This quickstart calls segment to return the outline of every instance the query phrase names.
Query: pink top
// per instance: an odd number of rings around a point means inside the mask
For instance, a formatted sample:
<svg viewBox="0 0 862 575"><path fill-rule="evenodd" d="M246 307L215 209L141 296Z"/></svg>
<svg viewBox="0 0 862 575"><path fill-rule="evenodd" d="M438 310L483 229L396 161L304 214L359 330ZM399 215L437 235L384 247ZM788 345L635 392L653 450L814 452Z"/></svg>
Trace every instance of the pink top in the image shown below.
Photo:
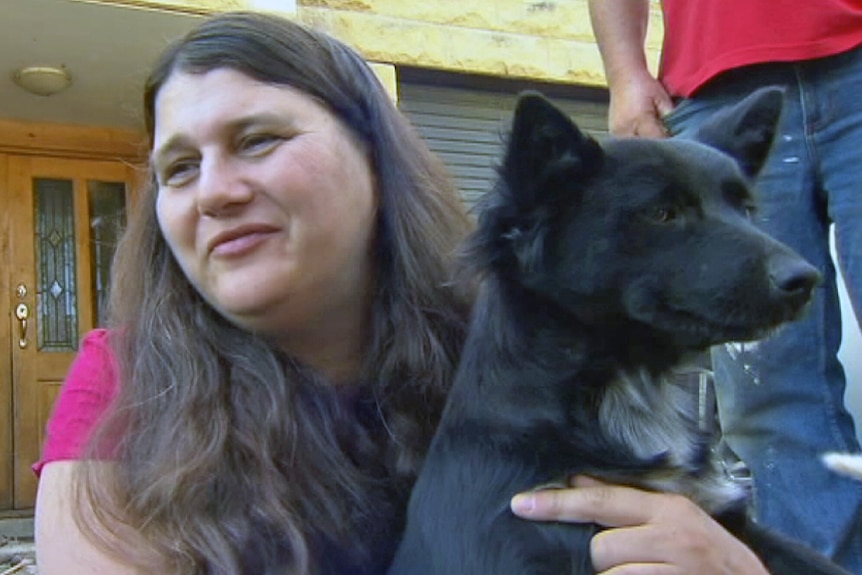
<svg viewBox="0 0 862 575"><path fill-rule="evenodd" d="M665 31L661 72L662 80L671 95L687 97L716 75L737 67L768 62L809 60L841 53L862 43L862 0L663 0Z"/></svg>
<svg viewBox="0 0 862 575"><path fill-rule="evenodd" d="M109 332L103 329L96 329L86 335L63 384L47 426L42 457L31 469L39 476L45 464L55 461L82 459L91 435L96 425L107 410L117 391L116 366L108 340Z"/></svg>

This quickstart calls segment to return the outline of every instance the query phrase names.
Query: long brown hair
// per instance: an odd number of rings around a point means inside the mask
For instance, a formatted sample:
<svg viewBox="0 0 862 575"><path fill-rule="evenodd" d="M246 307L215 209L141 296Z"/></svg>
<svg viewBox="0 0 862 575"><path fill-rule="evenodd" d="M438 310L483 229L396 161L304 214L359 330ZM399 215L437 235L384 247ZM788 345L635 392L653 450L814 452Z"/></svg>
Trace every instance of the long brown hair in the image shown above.
<svg viewBox="0 0 862 575"><path fill-rule="evenodd" d="M439 416L464 336L471 293L452 283L453 253L471 226L447 175L397 109L371 70L354 51L334 39L281 18L251 13L230 13L209 18L162 54L145 86L144 105L146 125L152 146L155 98L173 72L200 73L229 67L256 80L295 88L326 104L369 148L380 200L373 250L376 287L361 375L349 397L264 339L233 326L205 303L183 274L160 232L155 215L156 188L152 178L132 215L115 259L111 296L112 340L119 368L120 393L93 445L110 436L116 464L85 466L82 496L89 512L79 518L96 541L111 547L107 533L125 524L140 538L142 552L114 549L141 568L181 574L327 573L350 569L367 574L385 567L402 524L405 500Z"/></svg>

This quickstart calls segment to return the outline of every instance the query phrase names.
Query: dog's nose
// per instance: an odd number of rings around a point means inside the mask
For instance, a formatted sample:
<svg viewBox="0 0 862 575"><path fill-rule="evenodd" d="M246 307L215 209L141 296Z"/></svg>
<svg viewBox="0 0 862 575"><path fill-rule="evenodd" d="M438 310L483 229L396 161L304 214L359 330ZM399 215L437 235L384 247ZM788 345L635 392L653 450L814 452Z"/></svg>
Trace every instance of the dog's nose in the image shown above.
<svg viewBox="0 0 862 575"><path fill-rule="evenodd" d="M820 275L816 268L797 256L786 255L773 258L770 262L769 269L769 277L774 289L782 296L790 298L801 298L804 302L809 298L813 289L820 282Z"/></svg>

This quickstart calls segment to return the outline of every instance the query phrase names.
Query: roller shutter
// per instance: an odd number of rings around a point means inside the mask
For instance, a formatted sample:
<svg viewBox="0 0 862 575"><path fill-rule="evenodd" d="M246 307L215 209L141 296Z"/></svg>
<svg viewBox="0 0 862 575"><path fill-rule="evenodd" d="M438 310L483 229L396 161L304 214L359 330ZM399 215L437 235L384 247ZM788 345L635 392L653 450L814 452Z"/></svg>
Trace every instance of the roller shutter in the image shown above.
<svg viewBox="0 0 862 575"><path fill-rule="evenodd" d="M468 204L472 205L481 194L488 189L495 176L495 165L499 160L505 135L517 97L516 90L509 91L440 86L402 81L399 86L400 107L415 125L432 150L442 158L454 177ZM575 98L549 94L549 98L576 121L581 128L599 138L606 132L607 105L602 93L593 93L591 98Z"/></svg>

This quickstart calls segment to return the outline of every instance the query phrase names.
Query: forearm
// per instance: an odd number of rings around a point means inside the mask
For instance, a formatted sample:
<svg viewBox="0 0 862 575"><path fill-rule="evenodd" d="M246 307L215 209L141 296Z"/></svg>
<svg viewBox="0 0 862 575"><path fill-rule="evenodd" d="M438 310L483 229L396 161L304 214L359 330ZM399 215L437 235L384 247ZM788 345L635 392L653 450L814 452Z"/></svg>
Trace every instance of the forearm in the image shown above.
<svg viewBox="0 0 862 575"><path fill-rule="evenodd" d="M37 498L35 524L37 562L40 575L135 575L136 571L131 566L122 564L96 547L80 529L74 517L78 506L73 484L76 479L76 470L80 463L73 461L61 461L47 464L42 472Z"/></svg>
<svg viewBox="0 0 862 575"><path fill-rule="evenodd" d="M645 50L645 43L649 18L649 0L589 0L589 8L592 25L604 66L608 84L611 89L619 82L628 77L648 72Z"/></svg>

